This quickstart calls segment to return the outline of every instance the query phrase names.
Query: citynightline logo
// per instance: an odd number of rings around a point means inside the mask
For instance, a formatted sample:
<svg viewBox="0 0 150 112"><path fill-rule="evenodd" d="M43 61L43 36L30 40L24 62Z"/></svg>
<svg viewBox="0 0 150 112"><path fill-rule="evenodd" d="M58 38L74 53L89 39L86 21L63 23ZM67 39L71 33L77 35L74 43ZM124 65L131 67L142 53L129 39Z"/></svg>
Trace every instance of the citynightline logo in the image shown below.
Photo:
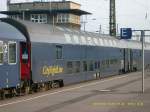
<svg viewBox="0 0 150 112"><path fill-rule="evenodd" d="M62 73L63 72L63 68L58 66L43 66L42 69L42 75L46 76L58 74L58 73Z"/></svg>

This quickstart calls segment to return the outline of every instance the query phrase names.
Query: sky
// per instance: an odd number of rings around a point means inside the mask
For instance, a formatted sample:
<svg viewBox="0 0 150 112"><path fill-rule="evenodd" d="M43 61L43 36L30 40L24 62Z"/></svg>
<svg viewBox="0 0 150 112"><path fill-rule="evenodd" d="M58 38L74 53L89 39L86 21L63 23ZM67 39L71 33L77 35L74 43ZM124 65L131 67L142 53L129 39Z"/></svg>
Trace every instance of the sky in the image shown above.
<svg viewBox="0 0 150 112"><path fill-rule="evenodd" d="M150 1L148 0L116 0L116 16L118 27L118 29L127 27L130 28L137 30L138 29L150 29ZM81 9L92 13L92 15L88 15L87 17L83 16L81 21L86 21L85 28L88 31L94 32L99 31L100 24L102 28L102 32L107 33L108 33L109 29L109 0L71 0L73 1L81 4ZM0 11L2 10L6 10L6 0L0 0ZM34 1L32 0L10 0L13 2L19 2L30 1ZM59 0L52 0L54 1L61 1ZM82 30L83 28L83 23L82 25ZM1 18L3 16L1 15L0 15ZM47 0L49 1L51 1L51 0Z"/></svg>

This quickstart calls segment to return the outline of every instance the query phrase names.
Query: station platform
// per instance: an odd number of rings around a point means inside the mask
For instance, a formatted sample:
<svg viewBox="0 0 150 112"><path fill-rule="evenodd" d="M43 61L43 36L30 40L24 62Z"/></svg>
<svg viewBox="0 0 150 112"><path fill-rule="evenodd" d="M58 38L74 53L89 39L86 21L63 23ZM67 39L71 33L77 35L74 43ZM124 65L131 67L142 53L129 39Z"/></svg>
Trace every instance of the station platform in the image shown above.
<svg viewBox="0 0 150 112"><path fill-rule="evenodd" d="M142 93L142 74L141 72L137 72L135 73L131 73L123 75L116 76L99 80L92 81L73 85L48 91L35 94L33 94L21 97L9 99L8 100L0 101L0 112L149 112L150 110L150 83L149 85L150 79L150 72L146 72L145 75L145 93Z"/></svg>

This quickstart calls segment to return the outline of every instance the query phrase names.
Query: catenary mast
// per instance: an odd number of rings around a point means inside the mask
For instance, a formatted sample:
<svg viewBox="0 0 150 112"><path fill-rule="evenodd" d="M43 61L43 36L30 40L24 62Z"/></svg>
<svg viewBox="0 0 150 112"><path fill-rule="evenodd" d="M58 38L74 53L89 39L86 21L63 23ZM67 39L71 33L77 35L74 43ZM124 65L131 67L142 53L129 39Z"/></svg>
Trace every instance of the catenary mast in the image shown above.
<svg viewBox="0 0 150 112"><path fill-rule="evenodd" d="M115 36L116 38L116 13L115 0L110 0L110 14L109 27L109 32L110 36Z"/></svg>

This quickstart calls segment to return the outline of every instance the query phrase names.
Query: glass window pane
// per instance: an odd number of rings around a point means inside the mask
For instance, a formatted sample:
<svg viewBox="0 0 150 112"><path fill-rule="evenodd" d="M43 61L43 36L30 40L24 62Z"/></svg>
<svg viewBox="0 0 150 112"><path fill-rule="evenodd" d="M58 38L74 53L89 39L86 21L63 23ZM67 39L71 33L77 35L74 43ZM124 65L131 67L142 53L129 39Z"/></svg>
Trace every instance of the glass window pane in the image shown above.
<svg viewBox="0 0 150 112"><path fill-rule="evenodd" d="M98 69L98 63L99 62L95 61L95 69Z"/></svg>
<svg viewBox="0 0 150 112"><path fill-rule="evenodd" d="M62 59L62 46L56 46L56 59Z"/></svg>
<svg viewBox="0 0 150 112"><path fill-rule="evenodd" d="M66 67L67 71L68 75L69 73L73 73L73 63L71 62L67 62L67 69Z"/></svg>
<svg viewBox="0 0 150 112"><path fill-rule="evenodd" d="M38 23L38 20L35 20L36 23Z"/></svg>
<svg viewBox="0 0 150 112"><path fill-rule="evenodd" d="M3 42L0 42L0 64L4 63L3 62Z"/></svg>
<svg viewBox="0 0 150 112"><path fill-rule="evenodd" d="M11 64L12 62L12 64L16 63L16 43L9 43L9 63Z"/></svg>
<svg viewBox="0 0 150 112"><path fill-rule="evenodd" d="M47 23L47 15L45 14L32 14L30 17L30 19L32 22L41 23Z"/></svg>
<svg viewBox="0 0 150 112"><path fill-rule="evenodd" d="M83 61L83 71L87 71L87 62L85 61Z"/></svg>
<svg viewBox="0 0 150 112"><path fill-rule="evenodd" d="M0 53L0 64L4 63L3 62L3 53Z"/></svg>
<svg viewBox="0 0 150 112"><path fill-rule="evenodd" d="M43 19L43 15L39 15L40 19Z"/></svg>
<svg viewBox="0 0 150 112"><path fill-rule="evenodd" d="M72 62L67 62L67 68L73 68L73 66Z"/></svg>
<svg viewBox="0 0 150 112"><path fill-rule="evenodd" d="M35 19L38 19L38 15L35 15Z"/></svg>
<svg viewBox="0 0 150 112"><path fill-rule="evenodd" d="M98 69L100 69L100 61L98 61Z"/></svg>
<svg viewBox="0 0 150 112"><path fill-rule="evenodd" d="M94 61L90 61L89 64L89 71L94 71L93 62Z"/></svg>
<svg viewBox="0 0 150 112"><path fill-rule="evenodd" d="M34 15L31 15L31 18L34 18Z"/></svg>
<svg viewBox="0 0 150 112"><path fill-rule="evenodd" d="M0 47L0 53L4 52L3 51L1 44Z"/></svg>
<svg viewBox="0 0 150 112"><path fill-rule="evenodd" d="M80 61L76 61L75 66L75 71L76 73L80 72Z"/></svg>
<svg viewBox="0 0 150 112"><path fill-rule="evenodd" d="M102 68L106 68L107 64L106 66L106 60L102 60L102 64L101 62L102 66L101 64Z"/></svg>

